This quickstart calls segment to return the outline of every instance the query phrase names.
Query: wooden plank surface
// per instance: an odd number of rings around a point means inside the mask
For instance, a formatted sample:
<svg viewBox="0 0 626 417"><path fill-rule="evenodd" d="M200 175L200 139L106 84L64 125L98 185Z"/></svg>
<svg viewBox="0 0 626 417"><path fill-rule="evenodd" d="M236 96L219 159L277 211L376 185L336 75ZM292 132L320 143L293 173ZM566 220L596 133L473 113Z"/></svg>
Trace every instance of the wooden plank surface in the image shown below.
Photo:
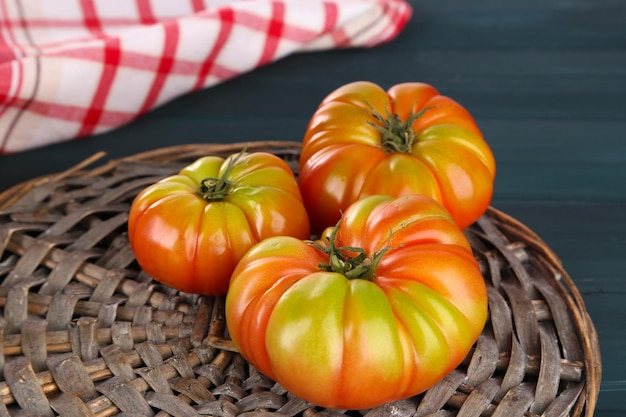
<svg viewBox="0 0 626 417"><path fill-rule="evenodd" d="M0 158L0 190L35 177L61 171L104 149L111 159L154 148L194 142L233 142L253 140L300 140L309 117L323 96L340 85L361 78L387 86L409 80L431 82L443 93L457 99L474 114L496 156L499 168L493 205L519 219L540 235L555 251L581 291L599 334L604 368L603 381L596 415L600 417L626 416L626 335L622 326L626 314L626 2L622 0L532 0L521 2L510 0L413 0L414 16L401 35L391 43L371 49L332 51L295 55L215 87L177 99L129 125L103 135Z"/></svg>

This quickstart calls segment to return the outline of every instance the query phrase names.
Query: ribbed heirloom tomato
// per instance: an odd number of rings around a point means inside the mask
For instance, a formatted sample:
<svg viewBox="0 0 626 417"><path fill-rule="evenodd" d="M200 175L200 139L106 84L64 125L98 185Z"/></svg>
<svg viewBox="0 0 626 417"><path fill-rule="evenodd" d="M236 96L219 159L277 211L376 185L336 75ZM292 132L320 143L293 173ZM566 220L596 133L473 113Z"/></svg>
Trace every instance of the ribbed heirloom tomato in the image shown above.
<svg viewBox="0 0 626 417"><path fill-rule="evenodd" d="M234 272L226 299L226 317L231 338L243 356L263 373L281 384L293 394L320 406L345 409L365 409L417 394L431 387L461 363L485 326L488 302L485 283L467 240L445 209L429 197L418 195L395 197L374 195L358 201L349 207L336 227L327 229L317 242L308 242L288 237L274 237L255 245L241 260Z"/></svg>
<svg viewBox="0 0 626 417"><path fill-rule="evenodd" d="M301 239L310 238L309 221L294 174L285 162L273 154L261 152L235 154L226 159L216 156L203 157L183 169L178 173L146 188L133 200L128 221L128 236L137 260L141 267L156 280L181 291L211 295L222 295L226 293L231 274L236 264L247 250L262 239L277 235L293 236Z"/></svg>
<svg viewBox="0 0 626 417"><path fill-rule="evenodd" d="M396 84L387 91L372 82L358 81L340 87L325 98L311 118L304 137L300 161L299 182L314 232L335 224L342 210L358 199L371 194L386 194L397 196L413 193L427 195L442 203L462 229L467 227L484 213L491 201L495 174L495 161L492 153L470 113L453 99L442 95L431 85L415 82Z"/></svg>

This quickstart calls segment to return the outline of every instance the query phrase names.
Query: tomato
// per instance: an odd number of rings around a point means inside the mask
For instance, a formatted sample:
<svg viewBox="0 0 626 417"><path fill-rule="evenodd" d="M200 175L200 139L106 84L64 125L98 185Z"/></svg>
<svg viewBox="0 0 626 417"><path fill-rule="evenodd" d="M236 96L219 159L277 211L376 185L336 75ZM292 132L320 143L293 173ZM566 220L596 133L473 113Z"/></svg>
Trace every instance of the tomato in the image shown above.
<svg viewBox="0 0 626 417"><path fill-rule="evenodd" d="M222 295L226 293L232 271L243 254L257 242L274 235L286 235L304 239L310 237L310 227L307 213L293 172L283 160L269 153L257 152L235 154L226 159L216 156L203 157L183 169L178 173L146 188L134 200L129 213L128 236L139 265L156 280L184 292L212 295Z"/></svg>
<svg viewBox="0 0 626 417"><path fill-rule="evenodd" d="M442 95L431 85L414 82L394 85L387 92L372 82L360 81L344 85L327 96L310 119L303 141L303 147L300 159L299 182L314 231L319 231L336 223L342 211L351 203L367 195L384 194L395 196L414 193L428 196L443 204L461 228L467 227L485 212L491 201L495 176L495 163L493 154L470 113L453 99Z"/></svg>
<svg viewBox="0 0 626 417"><path fill-rule="evenodd" d="M281 384L292 393L319 406L346 409L365 409L418 394L435 384L460 364L481 333L486 321L488 303L485 282L468 242L445 208L429 197L414 194L398 197L379 195L368 196L348 207L337 226L326 230L315 243L288 237L270 238L254 246L241 260L234 272L226 299L226 319L232 340L242 355L260 371Z"/></svg>

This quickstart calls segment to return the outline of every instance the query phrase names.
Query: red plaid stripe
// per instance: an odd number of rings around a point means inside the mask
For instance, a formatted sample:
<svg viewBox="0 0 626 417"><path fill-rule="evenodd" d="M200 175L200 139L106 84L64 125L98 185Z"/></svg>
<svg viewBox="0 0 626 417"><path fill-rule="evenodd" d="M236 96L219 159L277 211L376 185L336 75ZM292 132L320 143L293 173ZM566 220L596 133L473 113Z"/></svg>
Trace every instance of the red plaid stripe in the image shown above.
<svg viewBox="0 0 626 417"><path fill-rule="evenodd" d="M229 38L235 19L232 9L225 8L218 11L219 17L219 28L218 35L215 42L215 47L211 49L207 58L202 63L197 80L193 89L199 89L208 83L208 78L209 74L215 74L219 77L225 79L236 76L235 71L230 74L226 71L218 69L217 58L218 54L223 48ZM193 67L193 64L187 66L183 66L183 68Z"/></svg>
<svg viewBox="0 0 626 417"><path fill-rule="evenodd" d="M78 137L92 135L98 125L101 116L104 110L106 101L117 70L120 62L120 47L118 39L113 38L107 42L104 50L104 54L102 70L102 74L92 100L87 110L86 115L80 128L77 134Z"/></svg>
<svg viewBox="0 0 626 417"><path fill-rule="evenodd" d="M137 0L133 2L117 0L0 0L0 154L20 151L57 142L100 133L119 126L182 94L208 87L293 53L322 49L373 46L393 39L402 29L410 17L411 9L405 0L179 0Z"/></svg>
<svg viewBox="0 0 626 417"><path fill-rule="evenodd" d="M80 6L82 10L83 17L84 27L91 31L95 36L102 36L103 33L95 5L92 0L80 0Z"/></svg>
<svg viewBox="0 0 626 417"><path fill-rule="evenodd" d="M171 73L179 39L179 30L177 25L172 24L170 25L166 25L164 33L165 38L161 55L152 84L144 102L138 113L142 114L148 111L155 106L158 96L164 85L167 75Z"/></svg>
<svg viewBox="0 0 626 417"><path fill-rule="evenodd" d="M277 50L279 42L283 32L285 22L284 21L285 7L284 3L276 2L271 3L271 10L267 24L267 28L265 32L266 36L263 51L257 65L259 66L267 64L273 60Z"/></svg>
<svg viewBox="0 0 626 417"><path fill-rule="evenodd" d="M157 21L153 14L151 2L150 0L137 0L138 13L141 19L142 24L152 24L157 22Z"/></svg>

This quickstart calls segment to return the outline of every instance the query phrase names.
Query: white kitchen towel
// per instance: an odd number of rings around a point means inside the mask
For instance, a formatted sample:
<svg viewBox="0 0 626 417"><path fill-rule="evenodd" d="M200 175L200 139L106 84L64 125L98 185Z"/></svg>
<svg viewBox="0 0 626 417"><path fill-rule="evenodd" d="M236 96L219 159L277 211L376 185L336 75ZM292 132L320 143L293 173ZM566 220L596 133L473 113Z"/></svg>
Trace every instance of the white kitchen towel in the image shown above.
<svg viewBox="0 0 626 417"><path fill-rule="evenodd" d="M392 40L403 28L411 16L411 6L402 0L38 0L0 0L0 155L105 132L127 123L156 107L186 93L206 88L294 53L335 48L370 47Z"/></svg>

